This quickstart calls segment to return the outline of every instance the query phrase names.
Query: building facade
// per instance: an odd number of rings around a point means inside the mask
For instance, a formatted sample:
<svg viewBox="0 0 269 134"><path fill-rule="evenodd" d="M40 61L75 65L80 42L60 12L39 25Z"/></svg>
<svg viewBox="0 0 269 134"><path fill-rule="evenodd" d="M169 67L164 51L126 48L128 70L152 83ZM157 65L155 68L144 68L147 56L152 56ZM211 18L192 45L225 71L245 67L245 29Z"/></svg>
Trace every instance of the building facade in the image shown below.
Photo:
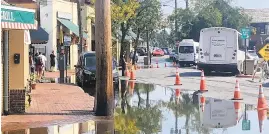
<svg viewBox="0 0 269 134"><path fill-rule="evenodd" d="M12 113L25 113L26 95L28 91L29 68L29 45L31 42L29 31L31 29L37 29L37 22L35 19L35 10L14 6L9 4L2 0L1 4L1 45L2 51L1 49L2 63L1 70L3 71L2 78L3 85L2 86L3 92L2 113L6 115Z"/></svg>
<svg viewBox="0 0 269 134"><path fill-rule="evenodd" d="M257 51L258 51L265 45L265 41L269 36L269 9L245 9L242 11L251 17L251 23L250 25L253 29L253 33L255 33L251 36L249 46L250 49L253 49L255 45Z"/></svg>
<svg viewBox="0 0 269 134"><path fill-rule="evenodd" d="M52 51L57 52L56 58L58 57L64 45L65 52L67 56L67 63L70 69L74 69L74 65L77 64L78 57L79 51L79 47L83 47L83 49L89 50L91 43L91 19L86 21L86 17L94 14L93 10L90 6L87 8L83 8L85 6L82 6L82 16L83 20L82 19L83 25L83 46L76 45L78 44L79 29L78 25L77 4L71 1L58 0L56 1L45 1L40 4L40 18L41 27L45 29L49 34L49 39L47 43L42 45L38 45L37 50L44 52L49 60L49 56ZM47 70L50 65L50 60L46 66ZM57 61L56 64L57 67Z"/></svg>

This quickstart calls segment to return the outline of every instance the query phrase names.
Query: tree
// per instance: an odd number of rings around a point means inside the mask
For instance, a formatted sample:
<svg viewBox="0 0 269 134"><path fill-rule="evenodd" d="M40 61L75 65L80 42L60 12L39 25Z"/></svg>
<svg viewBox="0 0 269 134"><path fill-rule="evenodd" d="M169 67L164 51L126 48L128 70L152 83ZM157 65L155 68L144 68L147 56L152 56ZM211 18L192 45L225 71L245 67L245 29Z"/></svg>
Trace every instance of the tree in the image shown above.
<svg viewBox="0 0 269 134"><path fill-rule="evenodd" d="M133 106L131 107L128 103L127 95L122 95L122 102L124 101L122 108L122 109L120 109L116 108L115 125L116 131L123 134L129 133L127 134L134 134L138 132L139 131L147 134L156 133L158 132L161 127L160 123L162 118L162 113L160 109L160 103L154 104L149 105L149 92L153 91L154 89L154 85L148 84L140 84L136 83L135 88L139 100L137 106ZM146 98L142 98L140 94L146 94ZM126 91L127 89L126 90L127 87L123 88L125 89L120 89ZM123 110L123 108L127 107L127 110ZM129 96L132 97L134 96ZM124 112L127 111L129 112Z"/></svg>
<svg viewBox="0 0 269 134"><path fill-rule="evenodd" d="M137 13L135 18L134 19L133 28L136 33L136 36L134 48L135 50L133 58L133 64L135 64L134 60L135 58L136 52L136 48L139 43L139 41L142 34L143 37L143 34L146 35L146 32L151 32L158 28L160 23L161 17L161 5L160 0L147 0L140 2L140 6L141 7L137 8L136 13Z"/></svg>
<svg viewBox="0 0 269 134"><path fill-rule="evenodd" d="M120 61L122 68L122 74L124 77L124 73L126 65L124 58L124 50L126 49L125 40L127 33L131 26L132 20L136 15L136 10L140 5L138 4L140 3L135 0L129 0L125 2L126 1L118 0L113 0L112 11L112 30L114 31L114 35L121 31L121 38L120 40L121 44L120 57ZM118 30L119 29L121 30Z"/></svg>
<svg viewBox="0 0 269 134"><path fill-rule="evenodd" d="M199 41L200 34L200 30L204 28L213 27L217 27L222 26L222 15L220 11L212 6L207 6L209 7L205 8L202 10L200 12L193 22L192 28L189 34L189 37L195 40L195 41Z"/></svg>
<svg viewBox="0 0 269 134"><path fill-rule="evenodd" d="M175 20L177 20L179 28L180 28L179 31L179 37L176 38L182 39L186 38L190 38L190 32L191 32L193 23L195 19L195 14L192 10L188 9L183 9L181 8L177 10L177 14L175 14L175 13L170 16L169 17L169 18L171 22L175 22Z"/></svg>
<svg viewBox="0 0 269 134"><path fill-rule="evenodd" d="M169 34L164 28L161 32L157 32L154 37L155 39L156 45L154 46L158 45L156 46L162 47L166 47L170 46L170 44L168 40L170 35Z"/></svg>
<svg viewBox="0 0 269 134"><path fill-rule="evenodd" d="M176 18L178 20L180 29L180 38L182 39L187 38L191 38L195 40L195 41L199 41L200 31L201 29L211 27L226 27L235 29L240 30L241 28L249 25L250 19L246 14L242 13L240 8L236 7L233 7L229 4L233 1L231 0L193 0L191 1L195 4L194 8L186 9L180 9L178 10L176 15L174 14L170 16L169 17L172 23Z"/></svg>

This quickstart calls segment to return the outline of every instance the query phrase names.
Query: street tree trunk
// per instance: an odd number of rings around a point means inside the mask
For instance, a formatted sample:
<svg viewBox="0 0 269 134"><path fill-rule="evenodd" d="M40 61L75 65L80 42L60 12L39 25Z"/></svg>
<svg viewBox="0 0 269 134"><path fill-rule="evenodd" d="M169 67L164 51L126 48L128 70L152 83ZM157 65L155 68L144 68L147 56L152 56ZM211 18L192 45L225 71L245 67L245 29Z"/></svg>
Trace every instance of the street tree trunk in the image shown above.
<svg viewBox="0 0 269 134"><path fill-rule="evenodd" d="M126 69L126 62L125 64L126 58L125 60L126 56L126 51L124 55L124 52L126 48L124 42L127 32L126 34L127 30L128 32L129 26L130 28L128 21L125 27L125 23L121 23L121 30L122 34L121 39L121 46L120 55L120 59L122 70L122 76L125 76L125 73L124 73Z"/></svg>
<svg viewBox="0 0 269 134"><path fill-rule="evenodd" d="M135 42L134 50L134 54L132 58L132 65L135 65L136 62L135 61L137 51L137 47L139 42L140 34L140 29L138 29L137 36Z"/></svg>
<svg viewBox="0 0 269 134"><path fill-rule="evenodd" d="M96 58L97 64L96 71L96 95L97 99L96 114L98 116L113 116L114 110L114 97L112 71L112 56L111 29L111 19L110 4L110 0L99 0L95 2L96 24L96 30L95 34L96 44Z"/></svg>

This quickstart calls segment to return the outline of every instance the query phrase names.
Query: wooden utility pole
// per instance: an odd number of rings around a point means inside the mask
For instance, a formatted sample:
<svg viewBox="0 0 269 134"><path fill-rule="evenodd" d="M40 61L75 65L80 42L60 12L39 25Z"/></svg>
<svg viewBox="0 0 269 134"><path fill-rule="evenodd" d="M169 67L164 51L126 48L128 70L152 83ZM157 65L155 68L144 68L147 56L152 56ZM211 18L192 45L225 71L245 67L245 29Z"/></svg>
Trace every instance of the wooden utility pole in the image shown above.
<svg viewBox="0 0 269 134"><path fill-rule="evenodd" d="M77 9L78 19L79 33L79 52L82 53L83 51L83 36L82 23L81 8L81 4L80 0L77 0Z"/></svg>
<svg viewBox="0 0 269 134"><path fill-rule="evenodd" d="M112 75L112 51L111 46L112 48L111 35L111 19L110 4L110 0L97 0L95 4L95 13L96 19L95 17L96 25L95 35L96 45L96 58L97 62L96 83L96 97L97 101L96 108L96 115L99 116L113 116L114 108L113 82Z"/></svg>

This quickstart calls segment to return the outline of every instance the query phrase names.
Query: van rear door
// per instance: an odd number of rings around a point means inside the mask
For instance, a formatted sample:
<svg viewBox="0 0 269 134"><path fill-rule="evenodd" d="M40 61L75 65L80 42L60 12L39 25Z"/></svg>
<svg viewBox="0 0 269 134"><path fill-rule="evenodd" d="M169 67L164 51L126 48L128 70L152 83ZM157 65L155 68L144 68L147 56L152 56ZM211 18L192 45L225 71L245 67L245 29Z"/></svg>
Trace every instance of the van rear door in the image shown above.
<svg viewBox="0 0 269 134"><path fill-rule="evenodd" d="M194 61L194 47L192 46L180 46L179 49L179 61Z"/></svg>
<svg viewBox="0 0 269 134"><path fill-rule="evenodd" d="M225 61L226 57L226 37L224 36L212 36L210 39L210 56L209 60L212 61Z"/></svg>

